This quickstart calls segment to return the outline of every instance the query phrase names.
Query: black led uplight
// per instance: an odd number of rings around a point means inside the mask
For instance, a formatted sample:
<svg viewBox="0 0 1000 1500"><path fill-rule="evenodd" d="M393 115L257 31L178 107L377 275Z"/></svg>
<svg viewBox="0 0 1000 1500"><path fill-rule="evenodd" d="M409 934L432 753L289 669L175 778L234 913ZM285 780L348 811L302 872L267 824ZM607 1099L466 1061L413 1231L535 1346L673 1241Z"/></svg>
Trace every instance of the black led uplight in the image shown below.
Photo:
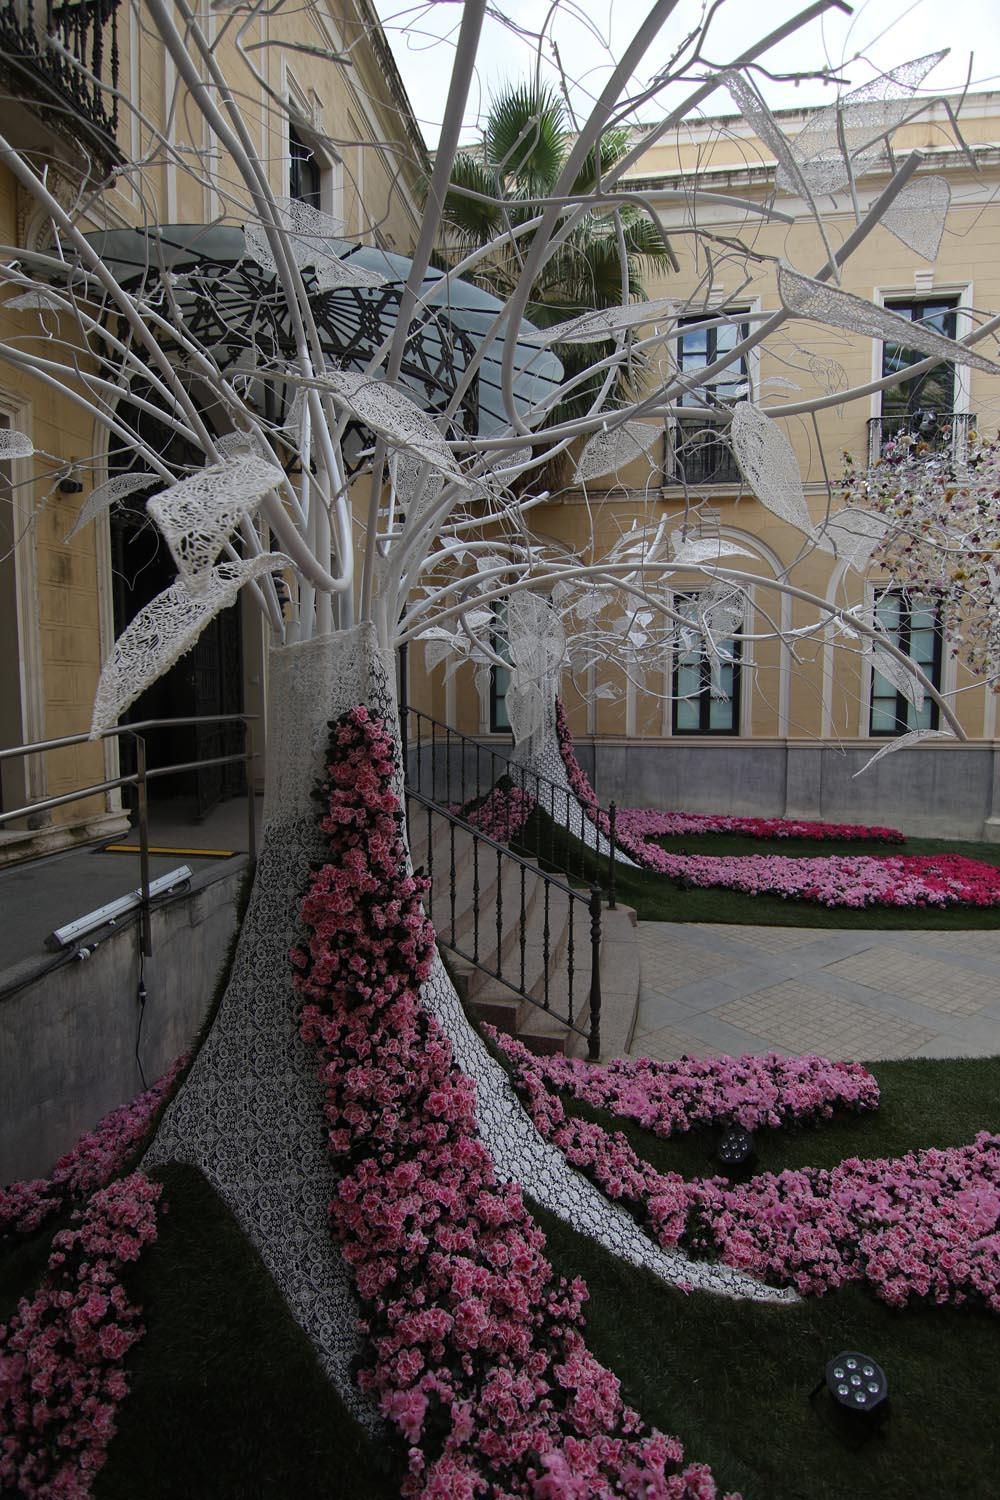
<svg viewBox="0 0 1000 1500"><path fill-rule="evenodd" d="M723 1134L717 1150L717 1159L721 1166L730 1171L746 1168L754 1158L754 1143L752 1133L740 1127L733 1127Z"/></svg>
<svg viewBox="0 0 1000 1500"><path fill-rule="evenodd" d="M888 1381L884 1372L873 1358L857 1351L844 1351L826 1363L825 1384L836 1402L846 1410L861 1415L870 1415L882 1409L888 1397Z"/></svg>

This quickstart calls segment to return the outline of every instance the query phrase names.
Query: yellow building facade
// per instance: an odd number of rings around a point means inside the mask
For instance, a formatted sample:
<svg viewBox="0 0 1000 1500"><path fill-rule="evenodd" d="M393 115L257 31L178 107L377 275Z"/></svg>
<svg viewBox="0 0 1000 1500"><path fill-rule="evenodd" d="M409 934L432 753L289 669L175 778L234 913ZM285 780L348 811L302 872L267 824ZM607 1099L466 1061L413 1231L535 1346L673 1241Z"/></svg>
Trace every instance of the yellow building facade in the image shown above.
<svg viewBox="0 0 1000 1500"><path fill-rule="evenodd" d="M946 618L929 622L909 599L893 626L890 581L874 567L863 577L762 506L743 480L720 423L679 411L660 423L649 457L608 478L566 492L531 513L535 536L595 561L636 524L723 538L751 554L720 563L745 570L750 606L746 634L767 637L813 625L821 613L812 602L780 595L768 582L787 577L805 593L836 606L869 605L926 660L930 674L955 711L970 742L904 752L857 782L853 772L893 735L924 725L873 676L871 656L826 628L798 639L746 641L730 702L712 704L705 675L701 692L692 692L692 665L667 651L639 674L607 669L600 677L616 689L614 698L598 695L595 673L563 678L571 728L595 771L599 792L628 802L706 810L820 815L820 751L828 787L827 815L871 814L888 800L914 832L947 827L948 786L962 784L956 827L967 837L993 834L997 695L972 679L950 648ZM820 200L822 234L808 203L775 189L775 159L743 120L705 119L652 146L620 186L648 204L669 236L679 264L677 272L643 284L649 299L668 299L667 338L652 361L651 378L691 374L724 352L723 333L685 335L685 326L722 313L747 316L728 336L731 344L781 305L776 284L779 261L814 276L857 224L849 192ZM714 391L722 404L747 397L769 410L794 447L813 524L842 505L845 454L862 470L895 434L923 434L930 452L961 451L971 435L993 436L1000 425L1000 379L968 368L941 367L917 389L899 388L825 406L814 418L800 404L880 380L887 368L884 340L794 319L730 372ZM895 159L859 178L858 208L867 209L911 150L922 153L915 183L931 178L950 198L941 244L931 261L878 226L841 267L841 289L961 338L1000 309L1000 93L947 101L960 113L961 141L941 101L892 136ZM467 666L432 692L436 713L470 734L488 734L497 709L473 691ZM909 762L912 815L889 795L888 782ZM784 111L776 118L792 141L816 113ZM707 586L706 577L679 572L671 579L678 599ZM737 202L779 210L777 222ZM995 334L978 347L996 358Z"/></svg>
<svg viewBox="0 0 1000 1500"><path fill-rule="evenodd" d="M108 438L83 407L8 364L0 364L0 426L28 434L35 456L8 460L2 476L7 493L0 511L0 748L87 732L100 667L124 621L145 598L128 594L151 562L140 522L125 534L108 512L66 541L80 508L107 473ZM419 216L418 188L427 155L388 46L368 0L321 0L320 5L260 18L238 36L234 16L209 10L201 17L240 105L274 193L302 198L343 222L345 238L405 254L412 248ZM41 172L78 227L86 232L181 224L241 223L247 195L241 179L211 137L144 7L111 6L100 27L69 39L83 65L103 80L104 91L82 89L78 76L48 59L41 35L25 32L22 58L7 57L0 134ZM119 774L119 746L110 739L2 763L0 812L98 783ZM114 791L0 827L0 861L123 827L121 800ZM236 644L215 675L229 678L220 706L262 714L265 659L262 623L254 607L237 607ZM7 166L0 166L0 239L8 262L20 251L51 252L55 236L50 218ZM0 340L14 348L41 349L38 312L9 312L0 305ZM176 760L192 753L187 742L174 748Z"/></svg>

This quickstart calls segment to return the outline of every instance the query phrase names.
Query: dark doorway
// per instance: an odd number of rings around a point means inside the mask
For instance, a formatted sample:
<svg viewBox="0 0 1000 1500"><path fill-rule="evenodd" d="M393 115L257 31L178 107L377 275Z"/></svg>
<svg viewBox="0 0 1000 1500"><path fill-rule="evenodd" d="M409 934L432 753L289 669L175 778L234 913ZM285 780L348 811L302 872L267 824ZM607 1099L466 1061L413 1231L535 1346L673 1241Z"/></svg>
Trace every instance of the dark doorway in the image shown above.
<svg viewBox="0 0 1000 1500"><path fill-rule="evenodd" d="M243 658L240 601L212 619L192 650L139 696L122 718L124 724L143 720L238 713L243 712ZM118 637L144 606L176 580L176 569L165 542L145 508L147 499L161 485L151 482L150 489L130 496L113 510L110 521L115 632ZM152 768L239 753L244 746L241 726L208 723L147 731L147 764ZM149 796L159 802L185 803L183 812L200 821L223 799L244 794L246 787L244 765L237 763L195 770L152 782ZM197 455L178 453L179 441L146 413L123 407L122 416L158 452L197 468ZM123 474L141 468L133 453L119 451L109 454L109 474ZM135 747L128 735L120 738L122 774L135 771Z"/></svg>

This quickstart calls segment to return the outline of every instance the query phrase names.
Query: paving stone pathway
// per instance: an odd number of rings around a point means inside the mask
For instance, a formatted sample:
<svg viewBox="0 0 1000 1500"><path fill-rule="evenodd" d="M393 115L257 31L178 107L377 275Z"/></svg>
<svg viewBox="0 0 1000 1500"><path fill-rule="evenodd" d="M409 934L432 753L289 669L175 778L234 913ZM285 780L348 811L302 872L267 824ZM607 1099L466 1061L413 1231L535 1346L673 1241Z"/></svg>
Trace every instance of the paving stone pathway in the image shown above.
<svg viewBox="0 0 1000 1500"><path fill-rule="evenodd" d="M1000 926L994 931L867 931L649 922L638 925L643 980L632 1054L668 1058L691 1055L816 1051L836 1058L863 1059L994 1055L1000 1052Z"/></svg>

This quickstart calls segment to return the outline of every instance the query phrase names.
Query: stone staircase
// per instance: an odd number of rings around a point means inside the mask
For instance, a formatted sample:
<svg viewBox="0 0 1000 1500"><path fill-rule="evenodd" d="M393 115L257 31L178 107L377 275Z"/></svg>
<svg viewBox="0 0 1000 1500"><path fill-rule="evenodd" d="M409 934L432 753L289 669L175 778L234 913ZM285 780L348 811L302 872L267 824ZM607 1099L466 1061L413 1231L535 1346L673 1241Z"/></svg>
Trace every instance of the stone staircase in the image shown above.
<svg viewBox="0 0 1000 1500"><path fill-rule="evenodd" d="M428 908L458 990L481 1018L518 1037L535 1052L587 1056L591 1016L593 942L589 891L543 872L534 861L518 859L428 806L411 802L411 848L413 863L432 879ZM599 969L600 997L600 1056L606 1059L628 1051L638 1006L639 962L634 913L628 908L600 906Z"/></svg>

